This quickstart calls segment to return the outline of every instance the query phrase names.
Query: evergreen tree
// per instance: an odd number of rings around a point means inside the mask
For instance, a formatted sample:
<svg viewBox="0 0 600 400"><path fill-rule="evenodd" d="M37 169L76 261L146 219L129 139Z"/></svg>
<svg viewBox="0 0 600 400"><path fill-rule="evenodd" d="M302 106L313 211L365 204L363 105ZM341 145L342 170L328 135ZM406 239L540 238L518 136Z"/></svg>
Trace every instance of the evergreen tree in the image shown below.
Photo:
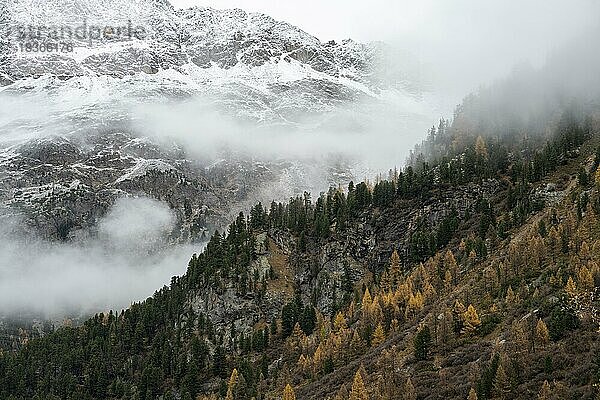
<svg viewBox="0 0 600 400"><path fill-rule="evenodd" d="M227 365L226 356L223 347L218 346L215 350L213 357L213 373L217 376L224 378L227 372Z"/></svg>
<svg viewBox="0 0 600 400"><path fill-rule="evenodd" d="M424 325L418 332L414 339L414 354L416 359L420 361L428 359L432 339L431 337L430 330L428 325Z"/></svg>
<svg viewBox="0 0 600 400"><path fill-rule="evenodd" d="M503 363L500 363L496 371L493 385L495 394L499 398L504 399L510 391L510 385L509 380L504 368Z"/></svg>

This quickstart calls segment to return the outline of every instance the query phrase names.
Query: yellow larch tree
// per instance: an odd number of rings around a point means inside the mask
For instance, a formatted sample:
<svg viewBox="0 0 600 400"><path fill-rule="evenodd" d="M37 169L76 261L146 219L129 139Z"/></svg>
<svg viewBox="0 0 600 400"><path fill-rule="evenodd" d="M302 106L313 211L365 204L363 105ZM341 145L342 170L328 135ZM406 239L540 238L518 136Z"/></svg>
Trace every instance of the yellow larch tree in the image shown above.
<svg viewBox="0 0 600 400"><path fill-rule="evenodd" d="M345 316L340 312L338 312L335 317L334 322L334 330L337 334L341 332L347 328Z"/></svg>
<svg viewBox="0 0 600 400"><path fill-rule="evenodd" d="M379 294L377 294L374 298L370 308L370 320L369 322L374 326L383 319L383 311L381 305L382 301L383 301Z"/></svg>
<svg viewBox="0 0 600 400"><path fill-rule="evenodd" d="M534 237L530 244L529 251L529 257L531 260L531 265L534 270L538 270L542 265L543 258L545 253L545 248L543 240L539 237Z"/></svg>
<svg viewBox="0 0 600 400"><path fill-rule="evenodd" d="M512 288L513 287L509 285L505 299L506 304L511 304L515 303L516 298L514 292Z"/></svg>
<svg viewBox="0 0 600 400"><path fill-rule="evenodd" d="M363 378L361 375L360 371L357 371L354 378L351 391L349 396L349 400L369 400L368 394L364 384Z"/></svg>
<svg viewBox="0 0 600 400"><path fill-rule="evenodd" d="M429 304L433 298L436 296L437 293L435 289L432 284L428 281L424 284L424 290L423 294L425 299Z"/></svg>
<svg viewBox="0 0 600 400"><path fill-rule="evenodd" d="M294 391L293 387L289 384L287 384L284 390L282 400L296 400L295 392Z"/></svg>
<svg viewBox="0 0 600 400"><path fill-rule="evenodd" d="M479 156L486 158L488 157L488 153L487 148L485 141L482 136L478 136L475 143L475 153Z"/></svg>
<svg viewBox="0 0 600 400"><path fill-rule="evenodd" d="M560 235L557 229L553 226L552 228L551 226L547 239L548 243L552 251L555 253L559 251L561 244L561 240Z"/></svg>
<svg viewBox="0 0 600 400"><path fill-rule="evenodd" d="M539 319L536 325L536 338L538 342L540 345L545 346L549 341L549 331L546 325L542 319Z"/></svg>
<svg viewBox="0 0 600 400"><path fill-rule="evenodd" d="M289 354L293 359L295 359L304 353L304 349L306 345L307 339L298 322L297 322L294 327L292 334L287 340L286 346L287 346Z"/></svg>
<svg viewBox="0 0 600 400"><path fill-rule="evenodd" d="M464 238L462 239L461 240L461 241L459 245L459 251L462 253L464 253L466 249L466 243Z"/></svg>
<svg viewBox="0 0 600 400"><path fill-rule="evenodd" d="M361 355L364 351L366 347L366 344L357 331L354 331L350 344L350 348L351 352L355 355Z"/></svg>
<svg viewBox="0 0 600 400"><path fill-rule="evenodd" d="M232 373L228 382L226 398L226 400L233 400L234 398L235 390L237 383L238 385L239 375L237 369L233 369Z"/></svg>
<svg viewBox="0 0 600 400"><path fill-rule="evenodd" d="M577 291L577 288L571 276L569 276L567 283L565 287L565 290L568 295L572 297L576 295Z"/></svg>
<svg viewBox="0 0 600 400"><path fill-rule="evenodd" d="M372 341L371 339L371 344L373 347L377 347L385 341L385 333L383 327L381 323L379 323L376 328L373 334Z"/></svg>
<svg viewBox="0 0 600 400"><path fill-rule="evenodd" d="M424 300L422 295L419 290L414 296L412 293L410 294L405 312L405 318L409 318L414 315L423 308L424 304Z"/></svg>
<svg viewBox="0 0 600 400"><path fill-rule="evenodd" d="M401 281L402 277L401 260L397 250L394 250L390 258L389 277L392 288L395 288Z"/></svg>
<svg viewBox="0 0 600 400"><path fill-rule="evenodd" d="M479 317L475 308L473 305L469 305L466 311L463 315L464 318L463 333L468 334L472 334L478 329L481 324Z"/></svg>
<svg viewBox="0 0 600 400"><path fill-rule="evenodd" d="M550 400L552 395L550 385L546 379L543 383L541 388L538 394L538 400Z"/></svg>
<svg viewBox="0 0 600 400"><path fill-rule="evenodd" d="M348 398L349 394L345 384L342 384L342 385L334 398L334 400L348 400Z"/></svg>
<svg viewBox="0 0 600 400"><path fill-rule="evenodd" d="M368 317L372 303L372 298L370 292L368 288L366 288L362 299L361 306L362 316L363 318Z"/></svg>
<svg viewBox="0 0 600 400"><path fill-rule="evenodd" d="M589 245L588 245L587 241L584 240L581 245L579 250L578 255L585 263L589 260L591 254L591 250Z"/></svg>
<svg viewBox="0 0 600 400"><path fill-rule="evenodd" d="M457 316L461 318L466 311L466 308L461 301L457 300L456 300L453 307L452 312Z"/></svg>
<svg viewBox="0 0 600 400"><path fill-rule="evenodd" d="M385 293L390 292L392 289L393 285L391 280L390 275L387 271L384 271L381 276L380 285L381 290Z"/></svg>
<svg viewBox="0 0 600 400"><path fill-rule="evenodd" d="M445 272L444 281L444 289L446 293L450 293L452 289L453 282L453 278L452 274L448 268Z"/></svg>
<svg viewBox="0 0 600 400"><path fill-rule="evenodd" d="M467 400L478 400L478 397L476 392L474 388L471 388L468 395Z"/></svg>
<svg viewBox="0 0 600 400"><path fill-rule="evenodd" d="M321 373L322 370L324 365L325 360L327 356L322 343L317 347L313 356L313 371L314 376L316 376Z"/></svg>
<svg viewBox="0 0 600 400"><path fill-rule="evenodd" d="M458 272L458 265L455 257L452 251L448 249L445 254L444 257L444 265L445 269L450 271L451 275L455 278Z"/></svg>
<svg viewBox="0 0 600 400"><path fill-rule="evenodd" d="M468 257L468 260L471 265L476 261L477 257L477 255L475 251L473 250L471 250Z"/></svg>
<svg viewBox="0 0 600 400"><path fill-rule="evenodd" d="M583 266L578 270L577 277L579 287L583 290L588 290L594 288L594 279L592 274L589 269L585 266Z"/></svg>
<svg viewBox="0 0 600 400"><path fill-rule="evenodd" d="M390 332L398 332L399 328L399 323L397 319L395 318L393 319L392 320L390 326Z"/></svg>

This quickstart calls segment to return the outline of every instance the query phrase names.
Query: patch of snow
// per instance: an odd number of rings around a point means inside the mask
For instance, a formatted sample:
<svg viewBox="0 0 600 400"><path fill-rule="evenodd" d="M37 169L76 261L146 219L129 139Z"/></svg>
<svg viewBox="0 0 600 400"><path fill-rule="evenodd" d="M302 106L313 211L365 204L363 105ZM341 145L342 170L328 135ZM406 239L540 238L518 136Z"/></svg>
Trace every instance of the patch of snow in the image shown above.
<svg viewBox="0 0 600 400"><path fill-rule="evenodd" d="M154 170L157 171L164 172L178 169L165 162L161 160L149 159L151 160L141 159L136 163L136 165L131 168L122 176L115 181L115 184L117 184L127 180L132 180L139 177L144 176L150 171Z"/></svg>

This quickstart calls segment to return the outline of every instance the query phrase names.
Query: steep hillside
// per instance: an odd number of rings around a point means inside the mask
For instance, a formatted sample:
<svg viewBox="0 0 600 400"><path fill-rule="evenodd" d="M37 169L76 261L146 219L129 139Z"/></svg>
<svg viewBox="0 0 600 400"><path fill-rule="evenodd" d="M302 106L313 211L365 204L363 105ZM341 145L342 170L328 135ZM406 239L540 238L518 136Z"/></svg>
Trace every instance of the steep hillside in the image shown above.
<svg viewBox="0 0 600 400"><path fill-rule="evenodd" d="M255 205L247 218L241 213L225 234L216 233L202 253L191 258L186 275L176 278L151 298L124 311L99 314L80 327L64 327L40 339L30 340L20 351L0 357L0 393L7 398L147 399L178 398L275 399L340 399L529 398L595 398L599 376L598 319L600 189L598 121L594 114L580 115L566 108L544 123L545 138L487 135L461 134L458 124L440 123L434 139L443 158L409 166L373 183L350 184L346 191L336 188L313 199L308 193L285 204Z"/></svg>
<svg viewBox="0 0 600 400"><path fill-rule="evenodd" d="M541 182L542 188L564 180L564 190L552 195L551 202L527 218L524 224L510 231L506 239L486 238L486 255L468 250L468 239L437 253L406 276L393 283L398 261L392 258L386 275L362 297L359 312L349 308L334 319L329 338L313 342L308 339L304 358L291 370L315 381L300 384L296 391L297 398L320 399L329 397L339 399L361 392L358 381L362 379L372 399L497 398L541 398L545 399L596 398L598 391L598 325L600 314L598 294L598 189L580 181L575 173L582 164L590 171L597 171L596 156L585 150L581 156ZM324 373L323 361L332 358L337 368L329 374ZM356 357L344 360L344 352L354 348ZM358 331L364 342L352 337ZM334 327L342 321L344 328Z"/></svg>

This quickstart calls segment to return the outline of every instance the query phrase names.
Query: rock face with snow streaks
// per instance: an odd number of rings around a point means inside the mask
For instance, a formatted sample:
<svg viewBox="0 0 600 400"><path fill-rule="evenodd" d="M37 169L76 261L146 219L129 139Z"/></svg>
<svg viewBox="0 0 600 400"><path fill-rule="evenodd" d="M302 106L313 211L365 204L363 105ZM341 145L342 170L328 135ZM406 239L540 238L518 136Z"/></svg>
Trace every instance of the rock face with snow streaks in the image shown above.
<svg viewBox="0 0 600 400"><path fill-rule="evenodd" d="M119 196L147 195L167 202L176 212L180 224L172 236L175 241L200 240L206 231L226 224L231 215L258 200L283 199L307 189L346 182L352 175L347 166L332 168L325 159L318 185L306 169L315 169L313 161L259 159L242 154L227 153L208 159L199 159L182 144L162 143L139 126L139 116L132 110L152 104L166 104L200 98L216 112L253 126L304 129L307 120L315 130L321 121L341 110L359 120L369 114L353 104L377 104L395 96L401 104L420 105L420 95L400 82L383 82L376 72L381 65L382 44L360 44L350 40L325 43L298 28L260 13L206 8L176 9L164 0L4 0L0 14L0 101L7 113L0 112L0 215L18 214L48 237L66 239L79 229L93 226Z"/></svg>

